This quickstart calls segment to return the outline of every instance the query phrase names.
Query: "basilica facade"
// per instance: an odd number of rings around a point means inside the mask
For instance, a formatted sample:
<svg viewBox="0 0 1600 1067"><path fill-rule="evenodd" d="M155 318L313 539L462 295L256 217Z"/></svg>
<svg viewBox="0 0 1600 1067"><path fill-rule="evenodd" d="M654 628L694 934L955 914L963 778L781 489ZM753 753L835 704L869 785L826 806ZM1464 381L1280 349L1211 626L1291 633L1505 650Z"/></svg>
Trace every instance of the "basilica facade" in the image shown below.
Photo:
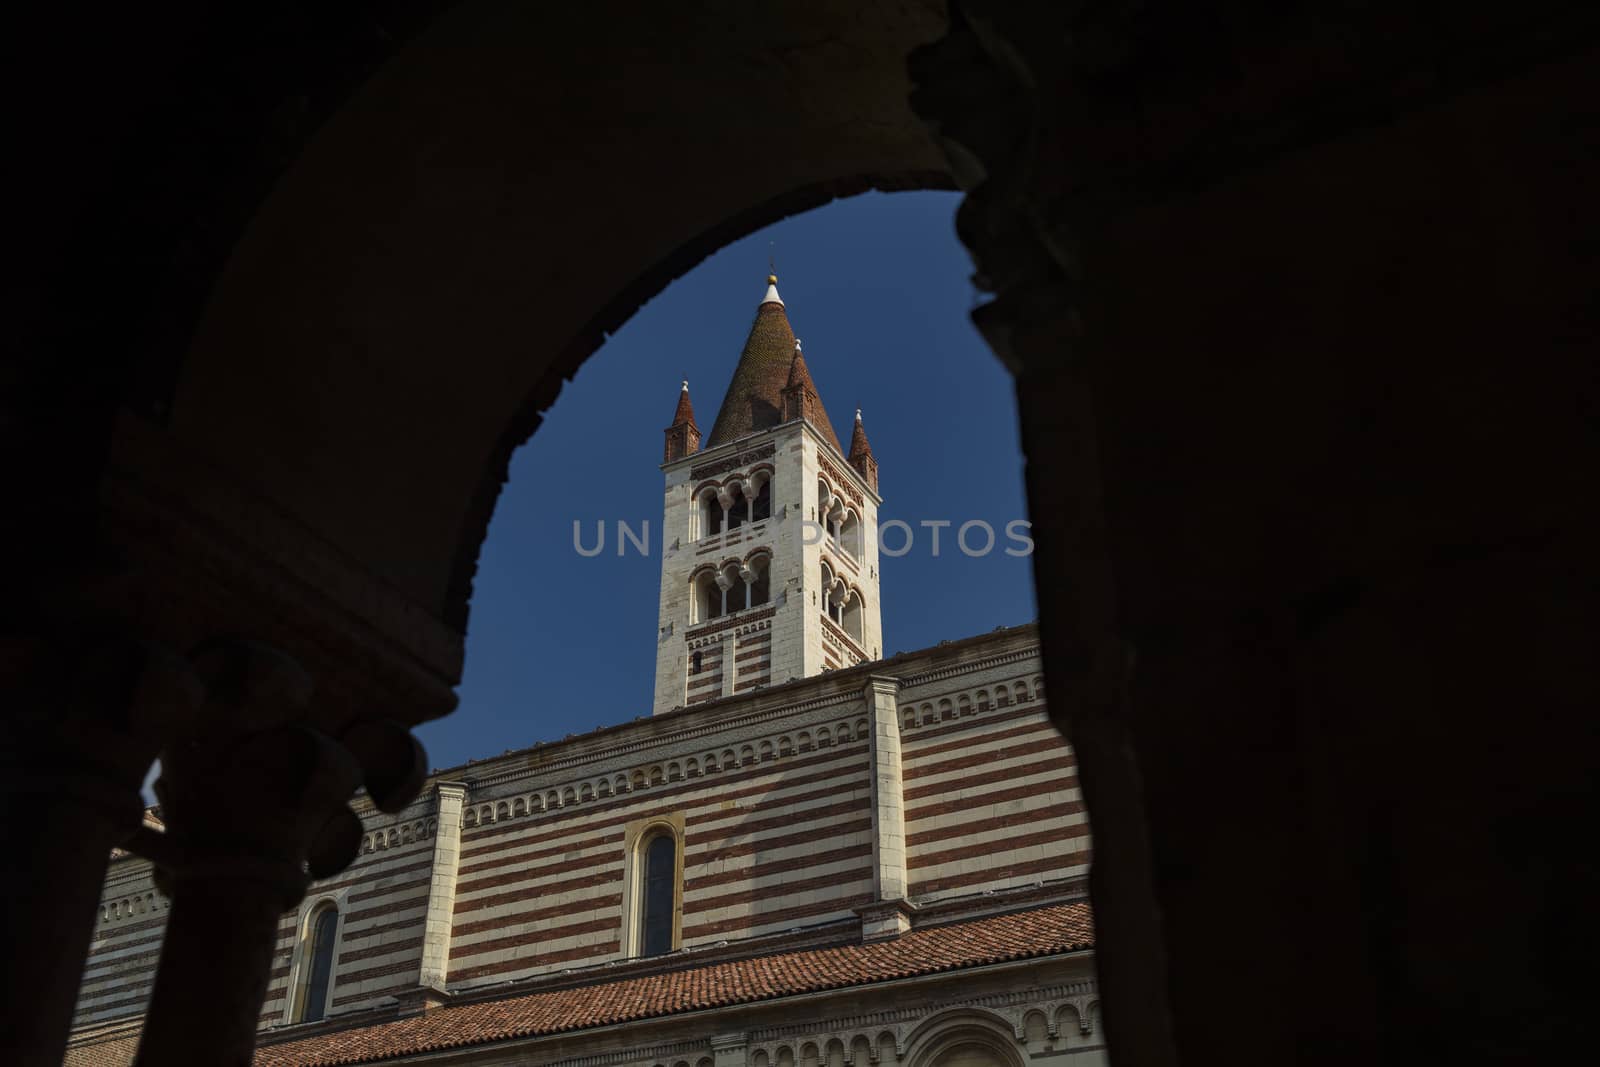
<svg viewBox="0 0 1600 1067"><path fill-rule="evenodd" d="M772 277L710 433L703 437L684 383L663 450L665 539L652 716L434 773L420 797L394 815L357 800L365 838L349 869L315 882L299 908L283 917L259 1028L257 1063L279 1065L403 1062L641 1067L1019 1067L1036 1062L1086 1067L1104 1062L1086 880L1091 845L1071 751L1048 718L1036 626L1024 625L884 658L877 549L878 468L858 410L847 443L833 429ZM146 859L114 857L79 998L69 1064L131 1063L160 951L166 905Z"/></svg>

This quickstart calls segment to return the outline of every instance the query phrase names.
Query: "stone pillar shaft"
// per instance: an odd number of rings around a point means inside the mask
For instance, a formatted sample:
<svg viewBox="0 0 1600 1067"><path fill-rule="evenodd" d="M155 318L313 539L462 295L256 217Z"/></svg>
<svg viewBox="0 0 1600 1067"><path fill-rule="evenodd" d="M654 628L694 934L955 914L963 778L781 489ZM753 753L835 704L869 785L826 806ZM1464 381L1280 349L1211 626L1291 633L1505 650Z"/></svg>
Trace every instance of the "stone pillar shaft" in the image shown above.
<svg viewBox="0 0 1600 1067"><path fill-rule="evenodd" d="M282 907L282 896L249 879L214 878L181 881L175 891L137 1063L141 1065L205 1063L228 1067L250 1064L253 1054L256 1024L265 996Z"/></svg>
<svg viewBox="0 0 1600 1067"><path fill-rule="evenodd" d="M8 1006L0 1026L0 1045L10 1063L59 1063L68 1036L111 849L126 835L126 828L94 808L43 794L6 805L11 814L3 840L7 856L26 861L27 869L7 879L0 900L0 939L6 947L6 965L0 969L0 1002Z"/></svg>
<svg viewBox="0 0 1600 1067"><path fill-rule="evenodd" d="M904 900L908 897L901 754L897 698L899 683L895 678L873 677L867 684L864 695L870 712L871 732L870 757L872 761L873 862L875 898L880 901Z"/></svg>
<svg viewBox="0 0 1600 1067"><path fill-rule="evenodd" d="M441 782L436 785L437 830L434 841L432 872L424 928L423 951L419 979L420 986L444 990L447 981L464 804L467 790L465 783Z"/></svg>

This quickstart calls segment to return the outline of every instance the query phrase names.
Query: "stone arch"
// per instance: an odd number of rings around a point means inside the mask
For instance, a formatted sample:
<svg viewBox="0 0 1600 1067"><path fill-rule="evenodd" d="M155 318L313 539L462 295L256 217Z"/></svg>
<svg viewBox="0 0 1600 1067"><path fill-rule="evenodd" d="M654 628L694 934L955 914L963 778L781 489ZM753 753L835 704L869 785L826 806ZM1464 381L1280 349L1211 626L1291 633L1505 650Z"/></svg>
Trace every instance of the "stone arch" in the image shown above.
<svg viewBox="0 0 1600 1067"><path fill-rule="evenodd" d="M819 728L817 736L817 743L819 748L824 748L831 747L833 743L832 733L829 727L824 726Z"/></svg>
<svg viewBox="0 0 1600 1067"><path fill-rule="evenodd" d="M580 784L578 800L583 801L591 801L595 799L595 795L592 783L585 782Z"/></svg>
<svg viewBox="0 0 1600 1067"><path fill-rule="evenodd" d="M959 1008L938 1013L919 1024L905 1040L905 1062L911 1067L1025 1067L1023 1056L1019 1053L1013 1025L993 1012L978 1008Z"/></svg>

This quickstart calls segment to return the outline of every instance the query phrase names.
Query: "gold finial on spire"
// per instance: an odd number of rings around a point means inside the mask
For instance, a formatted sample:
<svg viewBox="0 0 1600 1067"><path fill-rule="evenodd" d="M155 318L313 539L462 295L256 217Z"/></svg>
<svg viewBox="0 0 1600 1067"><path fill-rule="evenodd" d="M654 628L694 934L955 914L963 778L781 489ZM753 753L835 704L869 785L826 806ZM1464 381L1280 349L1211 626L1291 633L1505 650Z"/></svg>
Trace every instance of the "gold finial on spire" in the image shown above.
<svg viewBox="0 0 1600 1067"><path fill-rule="evenodd" d="M776 273L769 273L768 280L768 285L775 285L777 281Z"/></svg>

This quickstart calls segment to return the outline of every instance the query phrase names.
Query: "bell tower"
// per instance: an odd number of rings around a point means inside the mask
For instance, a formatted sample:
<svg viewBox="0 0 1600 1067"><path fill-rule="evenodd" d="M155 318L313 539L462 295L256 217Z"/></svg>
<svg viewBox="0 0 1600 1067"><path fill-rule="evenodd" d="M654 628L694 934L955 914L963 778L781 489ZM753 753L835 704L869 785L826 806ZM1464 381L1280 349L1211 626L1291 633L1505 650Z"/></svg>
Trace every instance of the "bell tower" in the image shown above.
<svg viewBox="0 0 1600 1067"><path fill-rule="evenodd" d="M857 410L848 454L834 432L777 288L772 275L710 433L702 445L685 381L665 442L664 528L654 712L658 713L882 658L877 539L877 466Z"/></svg>

